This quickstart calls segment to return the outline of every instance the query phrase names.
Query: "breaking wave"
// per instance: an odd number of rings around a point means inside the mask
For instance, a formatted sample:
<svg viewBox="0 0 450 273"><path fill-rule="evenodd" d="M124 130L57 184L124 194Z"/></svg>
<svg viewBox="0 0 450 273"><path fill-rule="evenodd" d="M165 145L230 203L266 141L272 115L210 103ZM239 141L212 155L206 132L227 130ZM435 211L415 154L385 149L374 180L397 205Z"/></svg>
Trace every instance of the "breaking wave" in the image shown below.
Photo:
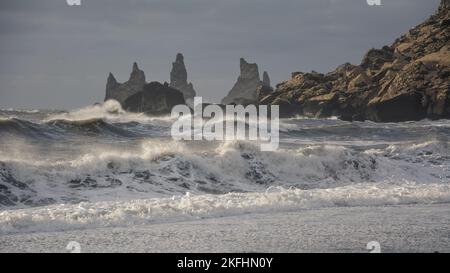
<svg viewBox="0 0 450 273"><path fill-rule="evenodd" d="M155 117L125 112L115 100L69 112L53 111L24 112L0 111L0 233L8 233L124 225L215 217L253 212L294 210L334 206L376 206L419 203L424 204L450 202L450 120L395 123L349 122L332 119L283 119L280 123L280 148L272 152L261 152L259 143L243 141L208 142L204 141L173 141L170 136L170 127L173 121L170 117ZM240 120L248 126L257 126L254 120Z"/></svg>
<svg viewBox="0 0 450 273"><path fill-rule="evenodd" d="M56 203L75 203L85 201L107 201L111 200L170 196L183 194L189 192L196 194L223 194L231 192L258 192L274 186L292 187L305 190L316 189L328 189L362 183L370 184L383 183L398 185L403 183L432 184L447 184L450 177L450 168L442 165L446 159L433 159L432 163L422 162L420 167L408 161L410 148L405 149L404 158L399 158L397 152L400 147L390 146L386 149L371 149L362 153L342 146L322 145L310 145L295 149L282 149L272 152L261 152L258 146L253 143L235 141L208 145L200 142L197 146L190 143L152 139L144 141L138 146L122 150L102 148L79 154L72 159L62 159L56 160L31 158L23 159L2 155L0 163L0 183L4 190L0 192L0 205L18 207ZM435 164L437 160L441 160L441 164Z"/></svg>
<svg viewBox="0 0 450 273"><path fill-rule="evenodd" d="M73 121L79 121L94 120L101 119L109 123L120 123L137 122L141 123L158 122L163 122L167 123L173 121L169 116L165 116L157 117L145 115L144 113L134 113L128 112L122 109L120 103L114 100L109 100L105 102L89 106L76 110L68 112L60 113L48 116L45 120L48 121L60 120Z"/></svg>

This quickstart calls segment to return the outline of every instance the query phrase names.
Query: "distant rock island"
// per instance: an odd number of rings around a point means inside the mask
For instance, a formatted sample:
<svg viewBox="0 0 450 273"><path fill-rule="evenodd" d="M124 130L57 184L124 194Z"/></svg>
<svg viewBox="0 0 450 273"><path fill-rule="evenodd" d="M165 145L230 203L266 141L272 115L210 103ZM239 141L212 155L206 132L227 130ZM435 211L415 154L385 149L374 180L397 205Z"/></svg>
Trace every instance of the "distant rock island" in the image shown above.
<svg viewBox="0 0 450 273"><path fill-rule="evenodd" d="M137 63L134 63L130 77L128 81L123 83L118 83L112 73L109 73L106 86L106 90L105 101L112 99L117 100L125 110L133 112L142 112L153 115L160 115L169 114L173 106L180 104L186 104L186 100L192 100L196 93L193 87L192 83L187 83L187 74L184 62L184 58L182 54L178 53L170 74L171 84L166 83L162 84L158 82L154 82L146 83L145 73L139 69Z"/></svg>
<svg viewBox="0 0 450 273"><path fill-rule="evenodd" d="M380 49L372 49L367 52L359 65L347 63L326 74L315 72L293 72L290 80L277 84L275 90L271 85L268 73L264 72L261 80L257 63L248 63L244 58L240 58L240 74L234 86L222 100L222 104L239 104L280 105L280 117L290 117L298 115L320 118L336 116L344 120L370 120L378 122L395 122L425 119L450 118L450 45L449 41L450 31L450 0L441 0L438 10L428 19L398 39L390 46L385 46ZM191 82L187 82L187 73L182 53L178 53L170 74L170 84L154 82L148 84L143 73L134 62L130 79L124 83L118 83L111 72L107 80L105 100L114 99L120 102L125 110L153 114L168 114L173 106L179 104L191 104L196 93Z"/></svg>
<svg viewBox="0 0 450 273"><path fill-rule="evenodd" d="M264 94L259 100L259 104L280 105L280 115L287 117L297 115L302 115L312 117L326 117L335 116L347 120L370 120L380 122L394 122L425 119L450 118L450 47L449 40L450 20L449 16L450 0L442 0L436 13L427 20L414 28L398 39L390 46L386 46L381 49L372 49L367 52L360 65L345 64L340 66L332 72L325 74L314 72L307 73L301 72L294 72L291 79L277 85L275 90L269 94Z"/></svg>

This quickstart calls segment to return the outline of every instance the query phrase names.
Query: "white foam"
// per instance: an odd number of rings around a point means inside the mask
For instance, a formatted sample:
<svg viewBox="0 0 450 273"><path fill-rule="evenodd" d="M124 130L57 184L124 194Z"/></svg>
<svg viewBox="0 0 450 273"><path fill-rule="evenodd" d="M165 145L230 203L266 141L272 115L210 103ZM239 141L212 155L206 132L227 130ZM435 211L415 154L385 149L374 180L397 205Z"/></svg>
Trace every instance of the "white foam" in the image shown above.
<svg viewBox="0 0 450 273"><path fill-rule="evenodd" d="M155 121L165 121L169 122L174 120L170 116L152 117L147 115L143 113L134 113L128 112L122 109L120 103L115 100L109 100L101 104L98 104L89 106L79 109L65 113L51 115L44 121L62 120L75 121L79 121L97 119L101 119L112 122L130 122L134 121L144 123Z"/></svg>
<svg viewBox="0 0 450 273"><path fill-rule="evenodd" d="M196 195L210 192L225 193L232 191L260 192L271 186L294 187L304 189L330 189L361 184L374 185L383 184L400 187L411 184L449 185L450 170L442 166L416 164L402 160L394 160L381 154L375 150L356 152L341 146L325 145L312 145L294 149L280 149L274 152L261 152L257 144L239 141L228 141L212 147L204 145L192 146L192 143L160 140L144 140L140 147L123 150L111 148L94 148L73 158L60 159L28 157L34 153L28 148L23 156L19 154L0 153L0 160L6 164L15 178L26 183L33 190L26 193L12 188L12 192L18 196L25 194L34 201L51 198L58 203L66 203L70 200L87 200L91 202L138 199L139 198L164 197L189 191ZM76 180L83 180L88 177L95 180L98 186L94 188L81 186L74 189L69 181ZM152 177L143 180L134 174L147 171ZM110 187L110 178L119 179L123 184ZM24 204L18 203L16 208L24 208Z"/></svg>
<svg viewBox="0 0 450 273"><path fill-rule="evenodd" d="M0 109L0 111L9 112L15 112L31 114L38 113L41 111L37 109L20 109L8 108L6 109Z"/></svg>
<svg viewBox="0 0 450 273"><path fill-rule="evenodd" d="M180 197L111 202L83 203L76 205L54 205L45 207L6 211L0 212L0 230L1 234L47 231L58 231L88 228L125 226L165 222L172 222L243 214L248 213L265 213L326 207L343 206L375 206L409 204L426 204L450 202L450 185L430 184L426 185L409 183L399 186L387 184L360 184L330 189L321 189L309 190L274 188L264 193L233 193L222 195L194 195L188 194Z"/></svg>

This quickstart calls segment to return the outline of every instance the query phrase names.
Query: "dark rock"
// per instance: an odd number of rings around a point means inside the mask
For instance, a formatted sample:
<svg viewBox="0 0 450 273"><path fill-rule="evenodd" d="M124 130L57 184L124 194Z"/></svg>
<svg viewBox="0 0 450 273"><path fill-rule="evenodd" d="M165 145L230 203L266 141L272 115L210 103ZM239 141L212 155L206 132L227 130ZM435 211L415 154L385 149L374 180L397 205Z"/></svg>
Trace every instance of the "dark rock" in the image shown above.
<svg viewBox="0 0 450 273"><path fill-rule="evenodd" d="M255 63L251 64L246 62L244 58L240 58L240 74L235 84L226 97L222 99L222 104L248 104L257 103L258 100L256 91L258 87L262 84L260 79L258 67Z"/></svg>
<svg viewBox="0 0 450 273"><path fill-rule="evenodd" d="M256 93L258 100L259 101L269 94L273 92L273 89L270 84L270 79L268 74L265 70L263 74L263 79L260 86L257 87L256 92Z"/></svg>
<svg viewBox="0 0 450 273"><path fill-rule="evenodd" d="M271 84L269 76L267 72L265 71L264 70L263 75L262 86L265 87L271 87Z"/></svg>
<svg viewBox="0 0 450 273"><path fill-rule="evenodd" d="M411 93L407 93L401 94L392 98L381 100L371 101L368 106L367 114L367 118L374 121L380 122L384 122L388 121L392 122L396 122L408 120L418 120L422 119L426 117L426 109L422 105L422 94L418 93Z"/></svg>
<svg viewBox="0 0 450 273"><path fill-rule="evenodd" d="M133 64L132 72L128 81L124 83L118 83L112 73L109 73L106 88L106 92L105 101L112 99L116 100L120 103L123 104L126 99L132 95L136 94L136 93L141 91L146 82L145 75L143 71L139 69L137 63Z"/></svg>
<svg viewBox="0 0 450 273"><path fill-rule="evenodd" d="M188 100L193 100L196 94L192 84L187 82L187 73L186 68L184 62L184 58L182 54L178 52L175 62L172 63L172 69L170 75L170 86L182 92L185 99Z"/></svg>
<svg viewBox="0 0 450 273"><path fill-rule="evenodd" d="M167 83L164 85L158 82L152 82L143 86L143 91L137 93L131 96L125 101L123 106L125 110L132 112L144 112L148 114L155 115L161 115L170 114L172 108L176 105L185 104L185 100L183 94L179 90L169 87Z"/></svg>
<svg viewBox="0 0 450 273"><path fill-rule="evenodd" d="M393 60L393 50L386 46L381 49L373 49L369 50L363 58L361 65L362 68L369 69L377 70L381 68L385 63L390 62Z"/></svg>

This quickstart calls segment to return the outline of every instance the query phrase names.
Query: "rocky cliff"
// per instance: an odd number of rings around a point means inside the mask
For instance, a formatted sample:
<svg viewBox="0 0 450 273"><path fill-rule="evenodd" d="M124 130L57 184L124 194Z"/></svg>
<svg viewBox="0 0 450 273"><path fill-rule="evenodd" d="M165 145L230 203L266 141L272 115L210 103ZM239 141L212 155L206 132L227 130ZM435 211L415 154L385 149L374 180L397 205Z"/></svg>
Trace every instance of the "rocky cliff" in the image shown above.
<svg viewBox="0 0 450 273"><path fill-rule="evenodd" d="M185 100L193 100L196 94L192 84L187 82L187 73L186 68L184 62L184 58L182 54L178 52L175 62L172 63L172 69L170 73L170 86L181 91L183 93Z"/></svg>
<svg viewBox="0 0 450 273"><path fill-rule="evenodd" d="M262 93L259 98L259 103L280 105L280 115L284 116L303 115L314 117L320 117L337 116L343 119L352 120L362 120L367 119L380 122L393 121L419 120L425 118L450 118L450 46L449 42L450 30L450 0L442 0L438 10L427 20L396 40L391 46L386 46L380 49L371 49L365 55L360 65L345 64L340 66L335 70L326 74L314 72L294 72L291 79L277 85L275 90L268 94Z"/></svg>
<svg viewBox="0 0 450 273"><path fill-rule="evenodd" d="M262 85L260 78L257 64L253 63L247 63L244 58L240 58L240 74L235 84L226 97L222 99L222 104L250 104L257 103L257 88Z"/></svg>
<svg viewBox="0 0 450 273"><path fill-rule="evenodd" d="M132 95L138 92L143 90L143 87L146 83L145 75L143 71L139 69L137 63L134 63L130 77L128 81L124 83L118 83L112 73L109 73L106 88L105 102L107 100L114 99L123 104L126 99Z"/></svg>

